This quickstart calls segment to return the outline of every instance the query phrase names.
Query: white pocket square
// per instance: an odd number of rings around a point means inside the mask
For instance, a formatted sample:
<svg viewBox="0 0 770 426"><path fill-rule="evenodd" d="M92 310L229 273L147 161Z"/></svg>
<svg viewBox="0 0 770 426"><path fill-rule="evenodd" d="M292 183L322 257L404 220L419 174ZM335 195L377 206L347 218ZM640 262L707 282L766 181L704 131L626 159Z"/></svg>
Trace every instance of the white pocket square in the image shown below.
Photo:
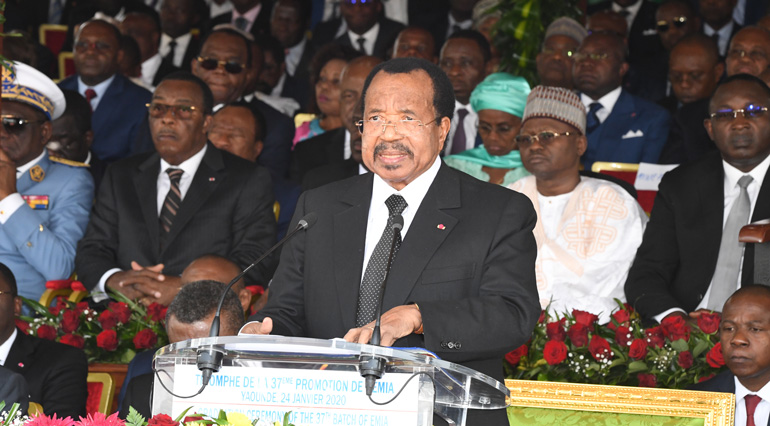
<svg viewBox="0 0 770 426"><path fill-rule="evenodd" d="M622 139L624 139L640 137L644 136L643 132L641 130L637 130L635 131L629 130L627 133L622 136Z"/></svg>

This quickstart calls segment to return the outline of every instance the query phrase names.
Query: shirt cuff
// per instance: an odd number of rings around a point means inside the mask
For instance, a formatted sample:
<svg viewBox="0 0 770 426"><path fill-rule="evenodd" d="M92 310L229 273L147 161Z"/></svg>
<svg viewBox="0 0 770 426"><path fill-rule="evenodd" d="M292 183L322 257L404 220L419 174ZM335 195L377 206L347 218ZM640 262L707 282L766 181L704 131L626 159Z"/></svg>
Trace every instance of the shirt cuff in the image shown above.
<svg viewBox="0 0 770 426"><path fill-rule="evenodd" d="M19 208L25 204L25 201L19 193L13 193L1 200L0 201L0 224L5 224L10 218Z"/></svg>
<svg viewBox="0 0 770 426"><path fill-rule="evenodd" d="M685 314L688 314L683 309L679 308L672 308L670 309L665 311L653 317L658 323L661 323L664 318L670 314L676 312L681 312Z"/></svg>
<svg viewBox="0 0 770 426"><path fill-rule="evenodd" d="M118 272L121 272L122 270L118 268L113 268L104 273L100 279L95 289L92 290L92 297L95 302L99 302L108 299L109 297L106 292L106 281L113 275Z"/></svg>

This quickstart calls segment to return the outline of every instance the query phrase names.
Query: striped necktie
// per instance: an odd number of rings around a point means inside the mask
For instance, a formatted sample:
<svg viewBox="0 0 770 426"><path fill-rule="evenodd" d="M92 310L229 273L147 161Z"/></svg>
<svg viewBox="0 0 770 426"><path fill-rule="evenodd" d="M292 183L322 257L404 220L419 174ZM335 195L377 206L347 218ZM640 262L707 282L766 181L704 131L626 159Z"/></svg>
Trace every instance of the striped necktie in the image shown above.
<svg viewBox="0 0 770 426"><path fill-rule="evenodd" d="M179 185L180 183L181 177L184 172L182 169L174 168L168 168L166 171L170 180L170 187L161 210L159 219L161 227L161 241L163 241L165 237L169 232L173 224L173 221L181 205L181 193Z"/></svg>

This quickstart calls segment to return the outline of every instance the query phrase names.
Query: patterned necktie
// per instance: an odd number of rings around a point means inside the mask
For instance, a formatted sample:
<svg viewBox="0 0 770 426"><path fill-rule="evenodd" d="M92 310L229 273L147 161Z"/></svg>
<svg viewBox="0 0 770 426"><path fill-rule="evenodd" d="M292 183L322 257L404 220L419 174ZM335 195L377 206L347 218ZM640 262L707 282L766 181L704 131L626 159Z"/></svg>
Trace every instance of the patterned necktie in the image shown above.
<svg viewBox="0 0 770 426"><path fill-rule="evenodd" d="M239 29L245 32L248 24L248 20L246 18L242 17L238 17L235 21L235 26Z"/></svg>
<svg viewBox="0 0 770 426"><path fill-rule="evenodd" d="M170 230L174 219L181 205L181 193L179 185L182 175L185 172L181 169L173 168L168 168L166 171L170 180L170 187L161 210L159 219L161 227L161 241Z"/></svg>
<svg viewBox="0 0 770 426"><path fill-rule="evenodd" d="M740 194L732 206L723 230L719 252L710 292L707 308L716 311L721 311L726 300L737 288L737 282L744 243L738 242L739 230L749 222L750 202L747 187L753 179L750 175L745 175L737 181L740 188Z"/></svg>
<svg viewBox="0 0 770 426"><path fill-rule="evenodd" d="M586 134L593 132L597 128L598 128L601 123L596 113L603 108L602 104L598 102L594 102L590 104L586 122Z"/></svg>
<svg viewBox="0 0 770 426"><path fill-rule="evenodd" d="M93 107L91 103L92 100L97 97L97 94L94 89L90 88L88 88L85 92L85 98L91 107L91 111L93 112Z"/></svg>
<svg viewBox="0 0 770 426"><path fill-rule="evenodd" d="M762 398L757 395L745 395L744 399L747 415L746 426L755 426L754 416L757 405L761 402Z"/></svg>
<svg viewBox="0 0 770 426"><path fill-rule="evenodd" d="M175 49L177 45L177 44L175 40L171 40L168 46L169 48L168 52L164 58L168 63L172 64L174 63L175 53Z"/></svg>
<svg viewBox="0 0 770 426"><path fill-rule="evenodd" d="M362 37L360 37L356 40L359 47L359 49L358 49L362 54L367 55L367 52L365 46L366 38Z"/></svg>
<svg viewBox="0 0 770 426"><path fill-rule="evenodd" d="M462 152L467 149L467 142L466 135L464 129L464 119L469 113L465 108L457 110L458 119L458 123L453 139L452 143L451 154L457 154Z"/></svg>
<svg viewBox="0 0 770 426"><path fill-rule="evenodd" d="M386 267L392 241L394 236L392 226L394 216L402 213L407 206L405 199L401 195L393 194L385 201L389 211L389 215L385 229L368 262L360 288L356 321L356 327L360 327L374 320L380 298L380 294L386 271ZM397 230L396 241L393 256L394 260L401 243L401 233Z"/></svg>

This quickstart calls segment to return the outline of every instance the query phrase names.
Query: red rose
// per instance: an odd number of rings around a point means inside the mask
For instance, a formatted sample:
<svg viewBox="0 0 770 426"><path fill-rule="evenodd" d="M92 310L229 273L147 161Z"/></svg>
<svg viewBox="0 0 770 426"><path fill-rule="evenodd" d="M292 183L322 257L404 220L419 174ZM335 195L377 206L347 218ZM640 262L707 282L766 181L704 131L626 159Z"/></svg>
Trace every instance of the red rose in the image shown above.
<svg viewBox="0 0 770 426"><path fill-rule="evenodd" d="M118 318L113 312L109 310L105 310L98 316L98 320L104 330L112 329L116 326L118 322Z"/></svg>
<svg viewBox="0 0 770 426"><path fill-rule="evenodd" d="M631 314L635 312L631 305L630 305L627 303L623 303L624 310L628 312Z"/></svg>
<svg viewBox="0 0 770 426"><path fill-rule="evenodd" d="M55 340L57 333L56 329L49 325L45 324L40 326L39 326L36 332L37 337L48 340Z"/></svg>
<svg viewBox="0 0 770 426"><path fill-rule="evenodd" d="M528 346L525 344L514 350L505 355L505 360L512 365L517 365L520 361L521 357L528 355Z"/></svg>
<svg viewBox="0 0 770 426"><path fill-rule="evenodd" d="M140 350L145 349L153 348L157 342L157 336L152 330L148 329L143 329L138 332L134 337L133 342L136 348Z"/></svg>
<svg viewBox="0 0 770 426"><path fill-rule="evenodd" d="M87 290L83 284L79 281L73 281L70 287L73 291L87 291Z"/></svg>
<svg viewBox="0 0 770 426"><path fill-rule="evenodd" d="M73 310L64 311L61 324L62 331L65 333L71 333L75 331L79 327L80 323L80 312Z"/></svg>
<svg viewBox="0 0 770 426"><path fill-rule="evenodd" d="M588 343L588 327L578 323L576 323L571 326L567 332L567 335L570 339L573 345L577 347L585 347Z"/></svg>
<svg viewBox="0 0 770 426"><path fill-rule="evenodd" d="M546 342L544 347L543 354L544 358L549 365L555 365L559 364L565 360L567 356L568 349L565 343L560 341L553 340Z"/></svg>
<svg viewBox="0 0 770 426"><path fill-rule="evenodd" d="M131 311L127 304L120 302L109 302L109 309L115 314L117 318L120 323L125 324L129 322L131 314Z"/></svg>
<svg viewBox="0 0 770 426"><path fill-rule="evenodd" d="M629 357L637 360L641 360L646 356L648 351L648 347L647 342L643 339L638 338L634 339L629 349Z"/></svg>
<svg viewBox="0 0 770 426"><path fill-rule="evenodd" d="M62 309L66 309L67 305L64 298L60 296L56 298L56 305L48 308L50 313L55 316L58 316Z"/></svg>
<svg viewBox="0 0 770 426"><path fill-rule="evenodd" d="M72 280L66 279L64 280L55 280L47 281L45 285L46 288L49 289L56 290L69 289L72 282Z"/></svg>
<svg viewBox="0 0 770 426"><path fill-rule="evenodd" d="M89 307L88 302L84 301L77 303L76 307L81 313L90 308Z"/></svg>
<svg viewBox="0 0 770 426"><path fill-rule="evenodd" d="M546 333L549 340L564 341L566 337L566 333L561 323L559 322L551 322L546 324Z"/></svg>
<svg viewBox="0 0 770 426"><path fill-rule="evenodd" d="M639 373L637 376L639 383L639 387L656 387L657 382L657 378L654 374L644 373Z"/></svg>
<svg viewBox="0 0 770 426"><path fill-rule="evenodd" d="M725 365L725 363L722 351L722 346L720 341L706 354L706 359L709 365L714 368L719 368Z"/></svg>
<svg viewBox="0 0 770 426"><path fill-rule="evenodd" d="M678 355L677 364L684 369L689 369L693 364L693 356L691 352L689 351L683 351L685 352L680 352Z"/></svg>
<svg viewBox="0 0 770 426"><path fill-rule="evenodd" d="M179 422L176 422L169 416L165 414L156 414L148 420L147 426L177 426Z"/></svg>
<svg viewBox="0 0 770 426"><path fill-rule="evenodd" d="M624 348L627 347L632 337L629 328L625 326L619 326L615 331L615 339L618 344L619 345Z"/></svg>
<svg viewBox="0 0 770 426"><path fill-rule="evenodd" d="M165 311L164 306L154 302L148 306L147 311L147 318L151 321L155 321L159 322L165 318Z"/></svg>
<svg viewBox="0 0 770 426"><path fill-rule="evenodd" d="M591 339L589 346L589 351L595 360L600 361L605 359L607 360L612 359L612 356L609 342L605 339L597 335L593 335Z"/></svg>
<svg viewBox="0 0 770 426"><path fill-rule="evenodd" d="M577 323L581 324L588 327L595 323L598 319L598 316L588 312L577 310L573 310L572 315Z"/></svg>
<svg viewBox="0 0 770 426"><path fill-rule="evenodd" d="M15 323L16 327L20 329L23 333L28 334L29 334L30 324L27 322L18 318L15 318Z"/></svg>
<svg viewBox="0 0 770 426"><path fill-rule="evenodd" d="M61 337L60 343L66 344L80 349L84 348L85 340L82 336L72 334L66 334Z"/></svg>
<svg viewBox="0 0 770 426"><path fill-rule="evenodd" d="M665 344L665 340L662 329L660 326L658 326L644 330L647 337L647 341L651 347L657 348L661 348Z"/></svg>
<svg viewBox="0 0 770 426"><path fill-rule="evenodd" d="M97 346L104 349L108 351L113 351L117 349L118 345L118 341L117 334L115 330L109 329L101 332L97 337Z"/></svg>
<svg viewBox="0 0 770 426"><path fill-rule="evenodd" d="M612 318L610 322L607 326L609 329L614 330L619 326L628 326L630 321L630 315L628 311L622 310L618 310L611 315Z"/></svg>
<svg viewBox="0 0 770 426"><path fill-rule="evenodd" d="M538 323L542 324L543 323L545 322L546 318L546 314L545 310L541 310L540 317L539 315Z"/></svg>
<svg viewBox="0 0 770 426"><path fill-rule="evenodd" d="M702 313L698 318L697 323L698 327L706 334L712 334L718 331L721 319L721 315L718 313Z"/></svg>
<svg viewBox="0 0 770 426"><path fill-rule="evenodd" d="M701 377L702 378L698 379L698 383L705 382L703 381L709 380L715 376L717 374L713 373L712 373L707 376Z"/></svg>
<svg viewBox="0 0 770 426"><path fill-rule="evenodd" d="M665 318L661 321L661 325L663 333L669 340L674 341L681 339L689 341L690 328L687 324L684 318L678 315L673 315Z"/></svg>

